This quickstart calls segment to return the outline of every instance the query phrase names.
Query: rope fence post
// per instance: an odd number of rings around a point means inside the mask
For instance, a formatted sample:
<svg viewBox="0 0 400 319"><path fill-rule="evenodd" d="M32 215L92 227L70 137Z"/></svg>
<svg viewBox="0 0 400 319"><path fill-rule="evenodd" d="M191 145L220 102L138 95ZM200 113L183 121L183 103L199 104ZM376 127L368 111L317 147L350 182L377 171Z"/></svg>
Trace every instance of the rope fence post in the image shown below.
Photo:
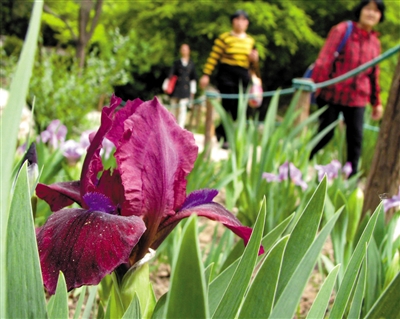
<svg viewBox="0 0 400 319"><path fill-rule="evenodd" d="M293 86L296 90L300 90L300 94L296 106L295 110L301 110L301 111L298 117L295 121L295 125L297 125L303 121L308 118L310 112L311 96L315 89L314 90L315 85L313 81L307 78L301 78L292 80ZM301 84L297 82L301 80Z"/></svg>
<svg viewBox="0 0 400 319"><path fill-rule="evenodd" d="M213 107L209 97L206 96L206 113L205 130L204 149L208 152L212 149L208 146L210 146L212 137L214 134L213 113Z"/></svg>

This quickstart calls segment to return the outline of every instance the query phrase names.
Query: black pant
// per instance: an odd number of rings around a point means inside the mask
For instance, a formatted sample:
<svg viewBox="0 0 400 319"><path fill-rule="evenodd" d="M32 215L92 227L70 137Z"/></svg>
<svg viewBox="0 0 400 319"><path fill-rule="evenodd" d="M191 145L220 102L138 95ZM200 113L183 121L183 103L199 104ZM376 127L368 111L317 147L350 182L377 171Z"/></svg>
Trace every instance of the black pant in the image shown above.
<svg viewBox="0 0 400 319"><path fill-rule="evenodd" d="M233 66L222 64L219 67L218 78L217 76L218 84L218 88L221 94L239 94L239 86L242 85L243 87L243 92L245 92L250 80L249 71L243 67ZM222 99L222 105L226 112L231 115L233 120L237 120L238 110L238 99ZM223 139L227 141L225 129L221 123L216 129L216 135L218 140Z"/></svg>
<svg viewBox="0 0 400 319"><path fill-rule="evenodd" d="M347 161L351 163L352 167L352 176L358 171L358 164L361 154L363 134L363 127L365 107L350 107L332 104L331 104L317 97L317 106L320 108L328 104L328 108L320 117L320 123L318 133L323 130L338 119L340 112L342 112L346 126L347 157ZM330 141L334 135L334 130L332 129L324 136L311 152L310 159Z"/></svg>

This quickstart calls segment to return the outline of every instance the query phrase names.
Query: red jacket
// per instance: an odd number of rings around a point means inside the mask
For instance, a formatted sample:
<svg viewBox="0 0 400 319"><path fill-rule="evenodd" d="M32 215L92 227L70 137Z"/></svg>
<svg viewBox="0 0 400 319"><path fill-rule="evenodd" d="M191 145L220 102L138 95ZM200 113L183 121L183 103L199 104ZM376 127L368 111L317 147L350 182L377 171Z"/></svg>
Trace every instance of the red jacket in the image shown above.
<svg viewBox="0 0 400 319"><path fill-rule="evenodd" d="M347 26L347 22L342 22L332 28L329 33L325 43L318 56L312 75L312 79L317 83L339 76L367 62L380 55L380 42L375 32L368 32L358 27L357 23L353 22L353 30L342 51L336 59L335 52L344 36L346 31ZM338 83L324 88L316 93L325 101L344 106L355 107L364 107L369 101L373 107L381 104L379 93L380 89L378 81L379 77L379 67L376 65L357 75L344 81Z"/></svg>

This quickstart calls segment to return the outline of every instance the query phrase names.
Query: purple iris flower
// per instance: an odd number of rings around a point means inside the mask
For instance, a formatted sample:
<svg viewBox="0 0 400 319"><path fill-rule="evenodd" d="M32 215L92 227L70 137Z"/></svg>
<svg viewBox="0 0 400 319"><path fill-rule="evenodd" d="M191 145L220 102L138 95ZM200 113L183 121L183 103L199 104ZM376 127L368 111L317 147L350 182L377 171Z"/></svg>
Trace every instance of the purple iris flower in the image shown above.
<svg viewBox="0 0 400 319"><path fill-rule="evenodd" d="M102 144L102 148L100 152L101 156L102 155L104 154L104 158L107 159L109 158L112 152L115 148L115 147L114 143L107 138L104 138ZM82 133L80 139L80 143L81 147L85 150L89 147L91 139L92 136L92 139L96 132L91 130L87 130Z"/></svg>
<svg viewBox="0 0 400 319"><path fill-rule="evenodd" d="M320 182L326 173L328 181L331 181L339 176L341 170L347 179L350 175L352 171L352 167L350 162L348 162L342 167L341 163L338 160L334 159L329 164L325 165L315 165L316 170L317 168L318 174L318 179Z"/></svg>
<svg viewBox="0 0 400 319"><path fill-rule="evenodd" d="M272 173L264 172L261 176L266 179L267 182L272 182L274 181L281 182L290 178L294 184L299 186L301 187L303 191L307 189L307 183L302 179L302 175L301 171L292 163L286 162L279 167L279 174L277 175Z"/></svg>
<svg viewBox="0 0 400 319"><path fill-rule="evenodd" d="M43 143L49 143L50 147L54 149L58 148L59 144L62 144L65 140L67 132L67 129L65 125L61 124L61 121L57 119L58 120L54 120L48 125L47 129L40 134L40 138Z"/></svg>
<svg viewBox="0 0 400 319"><path fill-rule="evenodd" d="M113 142L106 138L105 137L102 144L103 148L102 150L104 153L104 158L106 159L110 158L112 152L115 148L115 146Z"/></svg>
<svg viewBox="0 0 400 319"><path fill-rule="evenodd" d="M80 142L79 142L82 148L84 148L86 151L90 144L90 135L95 133L97 132L92 130L88 130L83 132L82 131L80 138Z"/></svg>
<svg viewBox="0 0 400 319"><path fill-rule="evenodd" d="M400 188L399 186L399 190L398 194L393 196L389 199L383 199L384 211L386 212L390 209L395 207L399 208L400 206Z"/></svg>
<svg viewBox="0 0 400 319"><path fill-rule="evenodd" d="M113 96L109 107L103 108L100 127L91 140L83 166L80 181L63 182L50 185L38 184L36 190L37 196L46 201L54 212L43 226L37 231L37 238L44 285L51 294L55 292L59 271L63 272L66 279L68 290L84 285L97 285L105 275L115 271L119 277L149 252L149 248L156 249L179 222L193 213L220 222L240 237L247 243L252 232L251 228L243 226L235 216L221 205L212 201L218 192L210 189L197 190L186 196L187 176L193 168L198 150L192 133L179 127L174 118L159 102L156 98L151 101L144 102L139 99L127 101L124 107L116 111L117 107L121 104L121 99ZM114 155L117 165L115 169L104 170L100 154L104 138L108 138L117 147ZM82 208L64 208L75 202ZM260 247L259 253L263 253L264 248Z"/></svg>
<svg viewBox="0 0 400 319"><path fill-rule="evenodd" d="M64 156L69 164L74 164L78 162L81 157L85 152L85 148L82 148L81 144L73 140L68 140L62 144L61 148Z"/></svg>
<svg viewBox="0 0 400 319"><path fill-rule="evenodd" d="M350 162L346 162L342 169L343 174L344 174L346 179L349 178L349 177L352 172L353 171L352 166Z"/></svg>

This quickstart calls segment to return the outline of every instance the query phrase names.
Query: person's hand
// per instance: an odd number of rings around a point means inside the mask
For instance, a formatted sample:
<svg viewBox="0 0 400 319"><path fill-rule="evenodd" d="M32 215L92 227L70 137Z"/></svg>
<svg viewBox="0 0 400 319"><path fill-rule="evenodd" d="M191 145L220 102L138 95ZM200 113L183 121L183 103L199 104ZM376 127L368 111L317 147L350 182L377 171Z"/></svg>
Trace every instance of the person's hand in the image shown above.
<svg viewBox="0 0 400 319"><path fill-rule="evenodd" d="M373 108L372 112L371 117L373 120L377 120L381 119L383 112L383 108L381 104L379 104L379 105Z"/></svg>
<svg viewBox="0 0 400 319"><path fill-rule="evenodd" d="M255 49L253 49L249 55L249 61L252 62L258 62L259 58L259 55L257 50Z"/></svg>
<svg viewBox="0 0 400 319"><path fill-rule="evenodd" d="M205 89L206 87L209 83L210 79L208 75L205 74L200 78L199 85L201 89Z"/></svg>

